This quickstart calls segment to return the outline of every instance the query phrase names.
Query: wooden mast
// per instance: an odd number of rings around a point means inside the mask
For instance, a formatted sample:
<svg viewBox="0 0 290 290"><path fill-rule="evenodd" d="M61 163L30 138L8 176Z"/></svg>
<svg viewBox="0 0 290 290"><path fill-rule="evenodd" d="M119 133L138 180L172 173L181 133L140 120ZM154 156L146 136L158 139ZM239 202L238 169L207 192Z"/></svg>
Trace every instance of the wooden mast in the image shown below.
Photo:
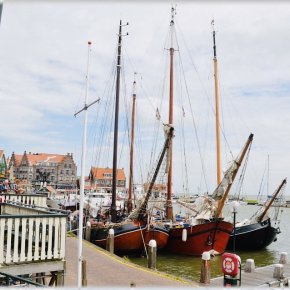
<svg viewBox="0 0 290 290"><path fill-rule="evenodd" d="M169 98L169 124L173 126L173 99L174 87L173 89L174 81L174 72L173 68L174 58L173 37L174 27L174 18L175 10L173 6L171 9L170 33L171 37L170 58L170 77ZM167 219L173 219L172 200L172 163L173 157L172 153L173 145L172 138L169 142L169 148L168 173L167 194L166 215Z"/></svg>
<svg viewBox="0 0 290 290"><path fill-rule="evenodd" d="M263 212L258 219L259 223L260 221L261 223L266 214L269 209L277 196L283 187L286 183L286 178L285 178L280 185L276 191L273 195L270 201Z"/></svg>
<svg viewBox="0 0 290 290"><path fill-rule="evenodd" d="M216 155L217 181L217 185L219 185L221 181L221 164L220 143L220 130L219 109L219 104L218 83L218 66L217 61L216 48L215 35L216 33L214 29L214 20L212 20L213 34L213 46L214 56L213 60L214 64L214 70L215 90L215 107L216 127Z"/></svg>
<svg viewBox="0 0 290 290"><path fill-rule="evenodd" d="M133 178L133 161L134 141L134 135L135 113L136 93L136 82L135 77L136 73L134 74L133 91L133 100L132 109L131 128L131 137L130 156L130 167L129 186L128 195L127 210L129 214L132 210L132 206Z"/></svg>
<svg viewBox="0 0 290 290"><path fill-rule="evenodd" d="M232 175L231 181L228 185L222 197L219 201L217 209L215 215L216 218L220 217L223 207L227 197L235 178L239 168L249 147L252 142L253 138L253 134L250 134L244 147L238 159L234 161L236 165L236 169L234 171Z"/></svg>
<svg viewBox="0 0 290 290"><path fill-rule="evenodd" d="M116 203L116 193L117 171L117 157L118 135L118 129L119 107L119 101L120 81L121 59L121 54L122 32L122 20L120 20L119 28L118 41L118 45L117 66L116 91L115 106L115 112L114 133L114 139L113 160L113 164L112 185L112 201L110 210L111 214L111 218L112 222L116 222L117 220Z"/></svg>

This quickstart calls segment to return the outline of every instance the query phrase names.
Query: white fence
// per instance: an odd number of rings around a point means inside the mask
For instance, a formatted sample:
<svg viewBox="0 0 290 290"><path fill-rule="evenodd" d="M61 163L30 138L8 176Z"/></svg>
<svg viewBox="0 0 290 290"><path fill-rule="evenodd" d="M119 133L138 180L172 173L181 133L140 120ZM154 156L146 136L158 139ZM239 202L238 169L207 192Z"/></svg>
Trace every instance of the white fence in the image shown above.
<svg viewBox="0 0 290 290"><path fill-rule="evenodd" d="M56 213L50 213L40 210L35 210L31 208L23 208L19 206L14 206L10 204L0 204L1 211L0 220L0 264L7 264L45 260L65 259L65 249L66 227L67 215ZM17 214L13 213L17 210Z"/></svg>
<svg viewBox="0 0 290 290"><path fill-rule="evenodd" d="M0 202L9 202L7 201L15 202L28 205L32 205L36 206L47 207L47 206L46 202L47 198L45 195L29 194L0 194Z"/></svg>

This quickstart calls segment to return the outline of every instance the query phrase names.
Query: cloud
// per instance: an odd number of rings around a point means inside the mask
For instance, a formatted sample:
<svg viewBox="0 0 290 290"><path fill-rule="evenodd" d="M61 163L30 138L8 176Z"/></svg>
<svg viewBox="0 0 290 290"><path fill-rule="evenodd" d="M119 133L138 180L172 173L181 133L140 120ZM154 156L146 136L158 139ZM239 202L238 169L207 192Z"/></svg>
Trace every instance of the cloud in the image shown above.
<svg viewBox="0 0 290 290"><path fill-rule="evenodd" d="M0 128L2 146L8 156L14 151L21 154L24 150L40 152L61 153L73 152L80 168L80 163L83 115L73 118L73 113L84 105L86 67L87 63L87 40L92 41L90 68L89 102L101 96L101 103L89 109L89 130L87 170L96 159L96 152L100 152L110 165L111 153L105 153L112 145L112 121L114 110L114 72L119 18L131 25L122 27L124 34L129 31L129 36L123 37L123 69L121 101L120 144L124 144L120 165L128 171L128 143L133 75L137 70L136 163L136 176L147 176L157 129L156 108L160 110L162 121L167 122L168 106L168 74L164 77L168 63L168 36L170 17L170 5L166 2L79 2L5 2L0 29L0 81L1 117L4 123ZM240 2L235 3L191 2L183 1L177 4L176 26L179 48L175 53L175 119L176 135L174 142L174 189L180 193L185 180L184 147L186 152L190 191L207 190L202 177L201 156L210 192L215 188L215 132L213 111L214 105L212 34L210 23L214 16L217 33L217 44L223 135L222 146L223 168L231 156L238 154L251 130L255 135L245 187L252 195L258 189L267 156L270 153L271 167L271 183L274 187L290 170L289 166L290 131L289 112L290 102L289 57L290 45L288 24L290 13L289 4L285 2L272 3L268 2ZM156 146L155 161L163 143L163 134L160 127ZM186 77L186 84L183 79L183 70ZM183 146L183 131L185 139Z"/></svg>

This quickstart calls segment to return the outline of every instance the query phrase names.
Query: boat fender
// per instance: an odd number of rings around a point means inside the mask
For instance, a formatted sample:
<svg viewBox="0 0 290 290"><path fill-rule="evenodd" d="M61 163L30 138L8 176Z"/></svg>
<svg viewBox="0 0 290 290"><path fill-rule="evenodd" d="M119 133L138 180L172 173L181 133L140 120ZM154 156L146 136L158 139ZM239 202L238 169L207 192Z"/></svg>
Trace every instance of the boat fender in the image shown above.
<svg viewBox="0 0 290 290"><path fill-rule="evenodd" d="M238 255L231 253L224 253L222 256L222 270L225 275L229 275L233 277L237 275L239 271L240 263L240 258Z"/></svg>
<svg viewBox="0 0 290 290"><path fill-rule="evenodd" d="M114 230L115 229L111 228L109 230L109 235L113 235L112 236L114 235Z"/></svg>
<svg viewBox="0 0 290 290"><path fill-rule="evenodd" d="M182 241L185 242L187 241L187 230L184 228L182 232Z"/></svg>

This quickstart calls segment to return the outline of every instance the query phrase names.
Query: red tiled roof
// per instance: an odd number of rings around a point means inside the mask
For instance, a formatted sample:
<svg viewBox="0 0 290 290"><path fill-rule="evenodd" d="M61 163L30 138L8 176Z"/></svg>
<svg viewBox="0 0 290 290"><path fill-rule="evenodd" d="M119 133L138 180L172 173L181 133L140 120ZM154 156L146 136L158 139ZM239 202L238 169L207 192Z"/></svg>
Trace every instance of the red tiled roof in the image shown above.
<svg viewBox="0 0 290 290"><path fill-rule="evenodd" d="M0 157L1 159L4 153L4 150L0 150Z"/></svg>
<svg viewBox="0 0 290 290"><path fill-rule="evenodd" d="M15 154L14 153L15 161L15 165L18 166L19 166L23 157L23 155Z"/></svg>
<svg viewBox="0 0 290 290"><path fill-rule="evenodd" d="M110 168L104 168L92 167L91 170L92 174L95 179L101 179L105 178L104 174L106 173L108 174L112 174L113 172L114 171ZM117 169L117 180L126 180L124 169Z"/></svg>
<svg viewBox="0 0 290 290"><path fill-rule="evenodd" d="M48 162L59 163L63 161L66 155L52 154L42 153L39 153L35 154L26 154L27 156L28 162L29 162L31 166L35 165L39 162Z"/></svg>

